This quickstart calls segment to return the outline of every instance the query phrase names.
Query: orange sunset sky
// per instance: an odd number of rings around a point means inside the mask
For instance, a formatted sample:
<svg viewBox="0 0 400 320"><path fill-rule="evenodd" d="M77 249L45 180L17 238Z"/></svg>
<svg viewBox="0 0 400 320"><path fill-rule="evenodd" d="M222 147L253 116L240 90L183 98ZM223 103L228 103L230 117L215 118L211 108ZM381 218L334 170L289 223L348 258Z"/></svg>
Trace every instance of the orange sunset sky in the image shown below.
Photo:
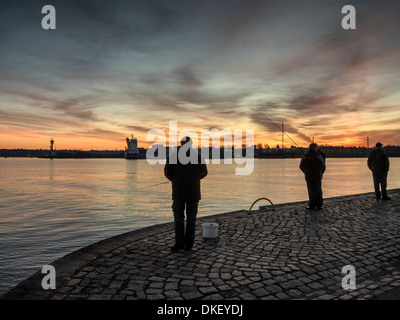
<svg viewBox="0 0 400 320"><path fill-rule="evenodd" d="M148 130L159 128L167 133L169 121L178 121L178 130L188 128L200 133L200 129L255 129L255 143L268 144L273 147L281 143L281 133L277 127L283 120L286 133L300 146L306 147L314 139L318 144L364 146L368 135L372 146L377 140L385 144L399 145L400 129L400 5L399 1L362 1L354 3L357 14L357 30L344 30L341 26L343 1L334 0L284 1L244 1L240 0L218 1L55 1L49 1L57 10L57 30L42 30L41 25L43 1L8 1L0 3L0 148L49 149L49 139L54 137L56 149L108 150L125 149L125 138L133 134L138 138L139 147L149 147L154 141L145 141ZM285 148L294 144L285 137Z"/></svg>

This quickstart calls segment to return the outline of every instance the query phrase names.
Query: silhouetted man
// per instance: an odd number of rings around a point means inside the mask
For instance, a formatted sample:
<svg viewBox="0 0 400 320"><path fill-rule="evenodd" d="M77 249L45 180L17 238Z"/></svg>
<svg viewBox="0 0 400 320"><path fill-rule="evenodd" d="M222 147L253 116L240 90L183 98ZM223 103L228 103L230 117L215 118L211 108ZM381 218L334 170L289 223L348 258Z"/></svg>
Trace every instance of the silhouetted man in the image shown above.
<svg viewBox="0 0 400 320"><path fill-rule="evenodd" d="M369 168L372 172L376 199L379 200L381 199L380 187L382 192L382 200L390 200L391 198L387 196L387 177L389 169L389 158L385 153L382 148L382 143L376 143L376 148L369 156L367 163Z"/></svg>
<svg viewBox="0 0 400 320"><path fill-rule="evenodd" d="M193 246L195 238L195 230L198 207L198 203L201 198L200 184L200 180L204 178L208 173L206 164L202 163L200 155L192 149L192 140L188 137L181 139L181 146L177 152L171 152L164 168L164 174L172 183L172 195L173 203L172 207L174 216L175 238L175 245L170 249L175 252L182 249L190 250ZM186 233L184 226L184 219L185 205L186 207Z"/></svg>
<svg viewBox="0 0 400 320"><path fill-rule="evenodd" d="M325 164L325 160L322 154L318 150L318 145L315 143L310 143L309 149L306 153L302 158L300 163L300 167L301 171L305 174L305 179L307 183L307 186L309 198L309 203L306 209L315 210L315 206L319 211L322 207L323 202L322 191L322 178L326 168Z"/></svg>

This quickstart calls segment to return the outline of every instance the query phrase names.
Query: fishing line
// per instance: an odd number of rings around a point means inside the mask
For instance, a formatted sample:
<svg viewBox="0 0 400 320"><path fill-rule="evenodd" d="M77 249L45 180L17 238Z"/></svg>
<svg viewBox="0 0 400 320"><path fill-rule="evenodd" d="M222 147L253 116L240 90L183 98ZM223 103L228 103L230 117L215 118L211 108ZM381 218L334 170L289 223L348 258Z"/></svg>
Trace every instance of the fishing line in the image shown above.
<svg viewBox="0 0 400 320"><path fill-rule="evenodd" d="M170 181L166 181L159 183L144 187L136 189L136 191L150 188L160 185L168 183L170 183Z"/></svg>

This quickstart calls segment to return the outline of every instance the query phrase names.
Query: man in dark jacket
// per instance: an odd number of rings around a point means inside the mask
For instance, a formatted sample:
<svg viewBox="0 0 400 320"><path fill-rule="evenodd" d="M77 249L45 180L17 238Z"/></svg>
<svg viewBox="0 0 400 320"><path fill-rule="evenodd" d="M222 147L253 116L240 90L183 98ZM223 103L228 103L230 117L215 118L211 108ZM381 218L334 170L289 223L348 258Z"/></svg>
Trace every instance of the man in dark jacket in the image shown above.
<svg viewBox="0 0 400 320"><path fill-rule="evenodd" d="M309 198L309 204L306 208L311 210L315 209L316 206L319 211L322 207L323 202L322 191L322 178L326 168L325 164L325 160L321 153L318 150L318 145L315 143L310 143L309 149L306 153L302 158L300 163L300 167L301 171L305 174L305 179L307 183L307 186Z"/></svg>
<svg viewBox="0 0 400 320"><path fill-rule="evenodd" d="M193 246L195 238L195 233L196 219L198 208L198 203L201 198L200 184L200 180L204 178L208 173L206 165L200 156L196 153L192 147L192 140L188 137L184 137L181 142L181 146L177 152L172 152L169 156L166 164L164 168L164 173L167 179L172 181L172 197L173 203L172 207L174 215L175 239L175 244L170 250L177 251L181 249L190 250ZM186 207L186 234L184 227L184 219L185 205Z"/></svg>
<svg viewBox="0 0 400 320"><path fill-rule="evenodd" d="M390 200L391 198L387 196L387 177L389 169L389 158L385 153L382 148L382 143L376 143L376 148L369 156L367 163L370 170L372 171L375 191L376 199L379 200L381 199L381 195L380 188L381 186L382 194L382 200Z"/></svg>

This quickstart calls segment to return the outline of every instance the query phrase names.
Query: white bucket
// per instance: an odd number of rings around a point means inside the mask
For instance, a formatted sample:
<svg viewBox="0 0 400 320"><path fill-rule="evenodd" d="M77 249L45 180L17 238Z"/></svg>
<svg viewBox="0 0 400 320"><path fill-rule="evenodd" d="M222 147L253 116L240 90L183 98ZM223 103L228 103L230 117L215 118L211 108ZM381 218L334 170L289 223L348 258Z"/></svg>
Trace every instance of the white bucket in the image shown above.
<svg viewBox="0 0 400 320"><path fill-rule="evenodd" d="M218 237L218 226L220 226L216 223L208 222L210 223L203 223L203 237L206 238L214 238Z"/></svg>

